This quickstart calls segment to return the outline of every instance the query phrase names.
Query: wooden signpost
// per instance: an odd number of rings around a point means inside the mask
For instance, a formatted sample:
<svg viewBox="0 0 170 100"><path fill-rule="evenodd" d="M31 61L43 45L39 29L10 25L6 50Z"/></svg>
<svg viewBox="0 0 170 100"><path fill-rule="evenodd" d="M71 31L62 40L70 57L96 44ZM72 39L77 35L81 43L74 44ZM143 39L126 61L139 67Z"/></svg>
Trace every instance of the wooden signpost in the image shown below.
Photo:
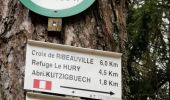
<svg viewBox="0 0 170 100"><path fill-rule="evenodd" d="M48 31L61 31L62 29L62 19L60 18L48 18Z"/></svg>

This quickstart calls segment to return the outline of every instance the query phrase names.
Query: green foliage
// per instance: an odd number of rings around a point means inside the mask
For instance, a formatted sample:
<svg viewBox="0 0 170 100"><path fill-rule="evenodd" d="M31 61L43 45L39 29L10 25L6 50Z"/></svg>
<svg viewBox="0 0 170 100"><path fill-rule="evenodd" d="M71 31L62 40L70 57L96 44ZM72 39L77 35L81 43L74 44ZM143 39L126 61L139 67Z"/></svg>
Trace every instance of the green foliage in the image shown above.
<svg viewBox="0 0 170 100"><path fill-rule="evenodd" d="M148 100L148 98L150 98L149 100L158 99L159 92L162 86L168 82L168 77L167 73L168 67L169 62L167 61L170 59L168 55L169 48L167 44L164 39L164 35L162 31L162 22L163 14L166 10L170 10L167 6L169 1L166 2L168 3L163 3L162 1L158 0L145 0L143 1L139 1L135 4L133 3L129 6L128 13L127 23L128 39L129 41L127 45L129 50L128 61L128 70L131 77L131 80L129 84L131 89L132 96L131 97L132 100ZM167 90L164 94L167 96ZM159 100L165 100L160 97Z"/></svg>

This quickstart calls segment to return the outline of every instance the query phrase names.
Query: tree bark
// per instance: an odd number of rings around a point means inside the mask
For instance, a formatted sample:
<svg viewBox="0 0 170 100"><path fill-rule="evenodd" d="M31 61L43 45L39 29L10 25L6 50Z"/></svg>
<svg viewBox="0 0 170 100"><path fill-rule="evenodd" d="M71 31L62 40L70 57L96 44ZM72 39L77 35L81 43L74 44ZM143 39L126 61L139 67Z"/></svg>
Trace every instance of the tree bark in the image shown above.
<svg viewBox="0 0 170 100"><path fill-rule="evenodd" d="M170 97L170 72L169 74L170 70L170 67L168 67L167 70L167 75L169 82L169 99ZM169 27L168 32L169 30L168 35L168 42L169 52L170 52L170 22L168 26ZM169 59L168 63L169 61L168 66L170 66L170 59ZM169 23L170 21L170 17L168 19ZM170 16L170 11L169 10L169 15L167 16ZM170 57L170 53L169 53L169 57ZM170 5L170 2L169 3Z"/></svg>
<svg viewBox="0 0 170 100"><path fill-rule="evenodd" d="M123 72L123 100L127 100L129 89L127 85L128 79L128 75L126 65L126 49L125 44L127 36L126 34L125 5L125 0L97 0L89 9L85 11L80 14L67 18L63 18L63 27L62 32L47 32L47 24L48 18L34 13L30 11L19 2L19 0L0 0L0 99L5 100L24 100L26 91L23 89L23 85L25 57L26 44L28 39L32 39L33 40L49 42L61 44L65 44L79 47L90 48L108 51L115 52L119 52L123 53L123 60L122 66Z"/></svg>

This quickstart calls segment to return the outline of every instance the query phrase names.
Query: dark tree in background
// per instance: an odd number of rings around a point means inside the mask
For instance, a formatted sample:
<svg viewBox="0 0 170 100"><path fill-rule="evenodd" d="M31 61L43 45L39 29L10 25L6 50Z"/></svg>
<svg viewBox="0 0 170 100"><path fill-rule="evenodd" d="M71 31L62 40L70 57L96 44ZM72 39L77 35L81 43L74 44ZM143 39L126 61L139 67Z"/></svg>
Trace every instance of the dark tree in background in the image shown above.
<svg viewBox="0 0 170 100"><path fill-rule="evenodd" d="M127 24L128 28L127 27L128 35L128 60L127 62L128 70L130 78L130 82L129 86L130 86L131 93L130 99L133 100L169 100L170 98L169 91L170 83L169 85L170 77L170 0L131 0L128 10Z"/></svg>
<svg viewBox="0 0 170 100"><path fill-rule="evenodd" d="M23 89L23 85L25 57L26 44L28 39L40 41L50 42L58 44L65 44L73 46L96 49L107 51L118 52L123 53L122 66L123 72L123 100L127 100L128 95L130 90L127 85L129 75L128 75L126 66L127 54L125 46L126 39L127 37L125 12L126 14L125 4L125 0L98 0L87 10L80 14L67 18L63 18L63 27L62 32L47 32L47 24L48 18L34 13L30 11L19 2L19 0L0 0L0 100L24 100L25 96L25 90Z"/></svg>

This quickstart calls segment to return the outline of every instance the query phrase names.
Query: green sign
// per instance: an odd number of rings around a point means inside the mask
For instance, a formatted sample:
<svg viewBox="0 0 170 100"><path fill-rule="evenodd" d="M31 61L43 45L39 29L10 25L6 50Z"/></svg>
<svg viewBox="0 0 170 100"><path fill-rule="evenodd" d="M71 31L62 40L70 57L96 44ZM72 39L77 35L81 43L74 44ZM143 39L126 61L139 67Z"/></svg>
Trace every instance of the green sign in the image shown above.
<svg viewBox="0 0 170 100"><path fill-rule="evenodd" d="M38 14L50 17L66 17L74 15L79 13L83 11L89 7L93 4L95 0L20 0L25 6L34 12L38 13Z"/></svg>

